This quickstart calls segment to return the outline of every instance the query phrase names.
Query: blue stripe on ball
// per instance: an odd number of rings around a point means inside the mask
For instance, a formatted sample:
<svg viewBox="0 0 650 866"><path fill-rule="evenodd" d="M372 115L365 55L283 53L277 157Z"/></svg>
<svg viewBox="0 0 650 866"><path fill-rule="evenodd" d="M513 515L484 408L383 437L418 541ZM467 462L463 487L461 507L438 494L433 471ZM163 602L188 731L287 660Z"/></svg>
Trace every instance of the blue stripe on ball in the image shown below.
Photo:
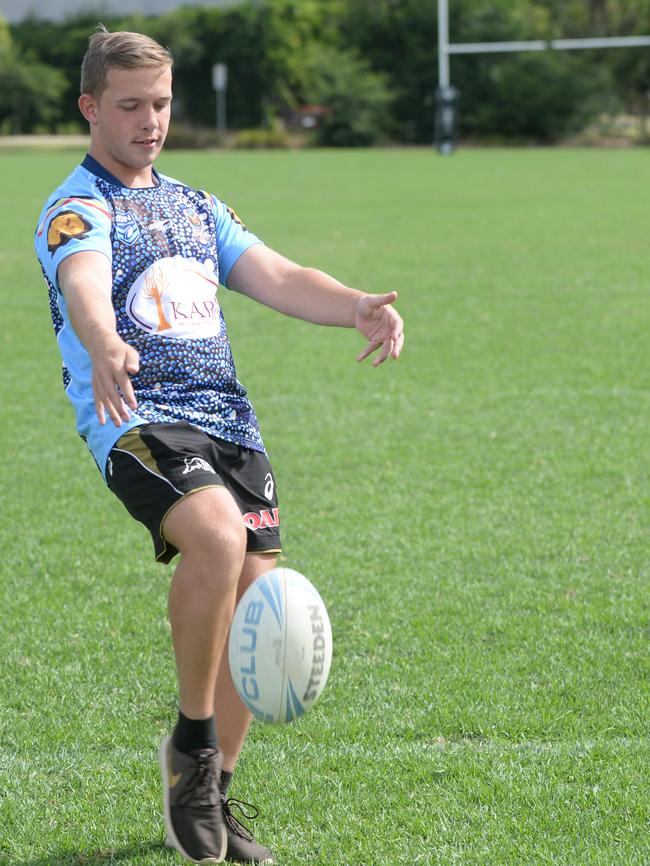
<svg viewBox="0 0 650 866"><path fill-rule="evenodd" d="M259 588L267 601L280 627L282 628L283 622L283 614L282 591L279 581L279 576L277 572L272 572L264 577L259 583Z"/></svg>

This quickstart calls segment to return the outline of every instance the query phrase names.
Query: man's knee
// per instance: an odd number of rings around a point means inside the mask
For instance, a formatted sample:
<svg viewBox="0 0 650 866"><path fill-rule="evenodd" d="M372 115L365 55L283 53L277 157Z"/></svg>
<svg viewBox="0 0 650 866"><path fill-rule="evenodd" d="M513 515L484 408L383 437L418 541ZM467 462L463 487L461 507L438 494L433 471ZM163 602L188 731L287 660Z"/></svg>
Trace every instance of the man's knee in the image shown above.
<svg viewBox="0 0 650 866"><path fill-rule="evenodd" d="M185 560L190 559L211 569L236 567L238 574L243 565L247 542L246 529L239 509L232 496L225 488L215 487L198 491L182 499L168 514L163 524L162 531L167 541L179 550Z"/></svg>

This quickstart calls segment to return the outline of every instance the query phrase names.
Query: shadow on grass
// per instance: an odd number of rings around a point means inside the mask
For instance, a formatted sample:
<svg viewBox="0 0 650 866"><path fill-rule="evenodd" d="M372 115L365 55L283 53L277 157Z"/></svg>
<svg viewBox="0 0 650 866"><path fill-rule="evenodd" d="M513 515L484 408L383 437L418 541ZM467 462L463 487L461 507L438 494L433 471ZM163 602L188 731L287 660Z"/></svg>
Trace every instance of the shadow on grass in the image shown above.
<svg viewBox="0 0 650 866"><path fill-rule="evenodd" d="M136 857L140 857L169 850L161 840L156 842L139 844L117 849L103 849L95 851L75 851L70 849L51 852L40 857L15 863L14 866L109 866L109 864L128 864L133 862Z"/></svg>

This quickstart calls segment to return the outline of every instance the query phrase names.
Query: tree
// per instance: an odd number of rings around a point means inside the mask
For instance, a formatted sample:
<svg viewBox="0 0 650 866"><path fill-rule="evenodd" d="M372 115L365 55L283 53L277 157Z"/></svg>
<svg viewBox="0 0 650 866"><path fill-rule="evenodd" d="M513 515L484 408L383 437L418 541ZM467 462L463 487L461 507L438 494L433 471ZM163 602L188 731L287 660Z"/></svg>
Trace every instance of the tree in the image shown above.
<svg viewBox="0 0 650 866"><path fill-rule="evenodd" d="M111 29L134 29L147 33L171 49L175 57L175 115L204 128L215 124L215 100L210 71L216 61L229 65L228 118L230 129L270 125L274 115L305 102L318 102L331 108L320 130L324 140L361 144L385 135L402 143L431 143L434 123L434 96L437 85L437 13L435 0L251 0L228 7L185 7L155 18L136 16L104 20ZM452 81L461 91L461 135L554 142L618 102L643 115L650 107L650 54L644 49L452 56ZM30 19L11 27L11 50L0 48L0 71L4 70L0 118L14 117L13 128L33 126L40 114L48 125L59 119L79 122L77 100L80 62L97 21L96 14L83 14L59 23ZM650 33L650 0L449 0L451 41L497 41ZM38 68L40 63L59 71L54 75ZM13 50L21 61L7 60ZM9 106L12 89L19 98Z"/></svg>
<svg viewBox="0 0 650 866"><path fill-rule="evenodd" d="M465 136L480 138L487 137L544 143L552 143L579 132L591 119L612 106L613 90L610 73L606 67L595 67L584 58L568 53L546 51L538 53L526 53L510 55L497 64L488 62L486 58L472 57L472 65L457 76L461 92L467 89L472 91L472 99L461 103L461 128Z"/></svg>
<svg viewBox="0 0 650 866"><path fill-rule="evenodd" d="M335 48L317 47L305 61L307 80L304 90L305 101L322 105L326 110L320 121L317 134L319 144L326 146L369 146L385 135L389 127L389 111L393 98L384 75L372 71L368 62L356 53Z"/></svg>
<svg viewBox="0 0 650 866"><path fill-rule="evenodd" d="M40 62L30 59L20 52L13 43L8 25L0 18L0 124L9 121L12 133L28 132L38 125L43 124L53 128L60 115L60 99L66 85L65 77L60 71Z"/></svg>
<svg viewBox="0 0 650 866"><path fill-rule="evenodd" d="M342 15L340 30L341 47L355 52L364 57L373 71L382 75L392 95L389 132L397 141L431 143L434 123L434 95L436 87L437 65L436 51L437 33L436 3L415 0L348 0Z"/></svg>

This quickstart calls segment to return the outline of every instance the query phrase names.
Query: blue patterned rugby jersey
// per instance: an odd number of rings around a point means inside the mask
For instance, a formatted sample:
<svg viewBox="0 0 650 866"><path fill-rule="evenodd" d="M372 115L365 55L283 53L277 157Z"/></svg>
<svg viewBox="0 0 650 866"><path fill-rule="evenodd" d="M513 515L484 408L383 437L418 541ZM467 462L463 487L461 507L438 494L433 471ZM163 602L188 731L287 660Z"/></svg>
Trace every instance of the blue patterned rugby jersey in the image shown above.
<svg viewBox="0 0 650 866"><path fill-rule="evenodd" d="M158 185L143 189L129 189L88 155L48 200L40 216L35 238L36 251L48 286L52 321L63 361L63 384L76 412L77 426L103 474L111 447L129 428L147 423L188 421L206 432L258 451L265 451L256 416L243 386L237 378L225 321L216 295L219 284L225 285L231 268L246 249L261 241L244 227L232 209L211 195L153 171ZM111 261L113 278L112 299L119 335L140 353L140 371L131 379L139 406L119 428L108 418L103 426L97 418L92 389L90 356L73 330L57 277L58 265L69 255L83 251L99 251Z"/></svg>

